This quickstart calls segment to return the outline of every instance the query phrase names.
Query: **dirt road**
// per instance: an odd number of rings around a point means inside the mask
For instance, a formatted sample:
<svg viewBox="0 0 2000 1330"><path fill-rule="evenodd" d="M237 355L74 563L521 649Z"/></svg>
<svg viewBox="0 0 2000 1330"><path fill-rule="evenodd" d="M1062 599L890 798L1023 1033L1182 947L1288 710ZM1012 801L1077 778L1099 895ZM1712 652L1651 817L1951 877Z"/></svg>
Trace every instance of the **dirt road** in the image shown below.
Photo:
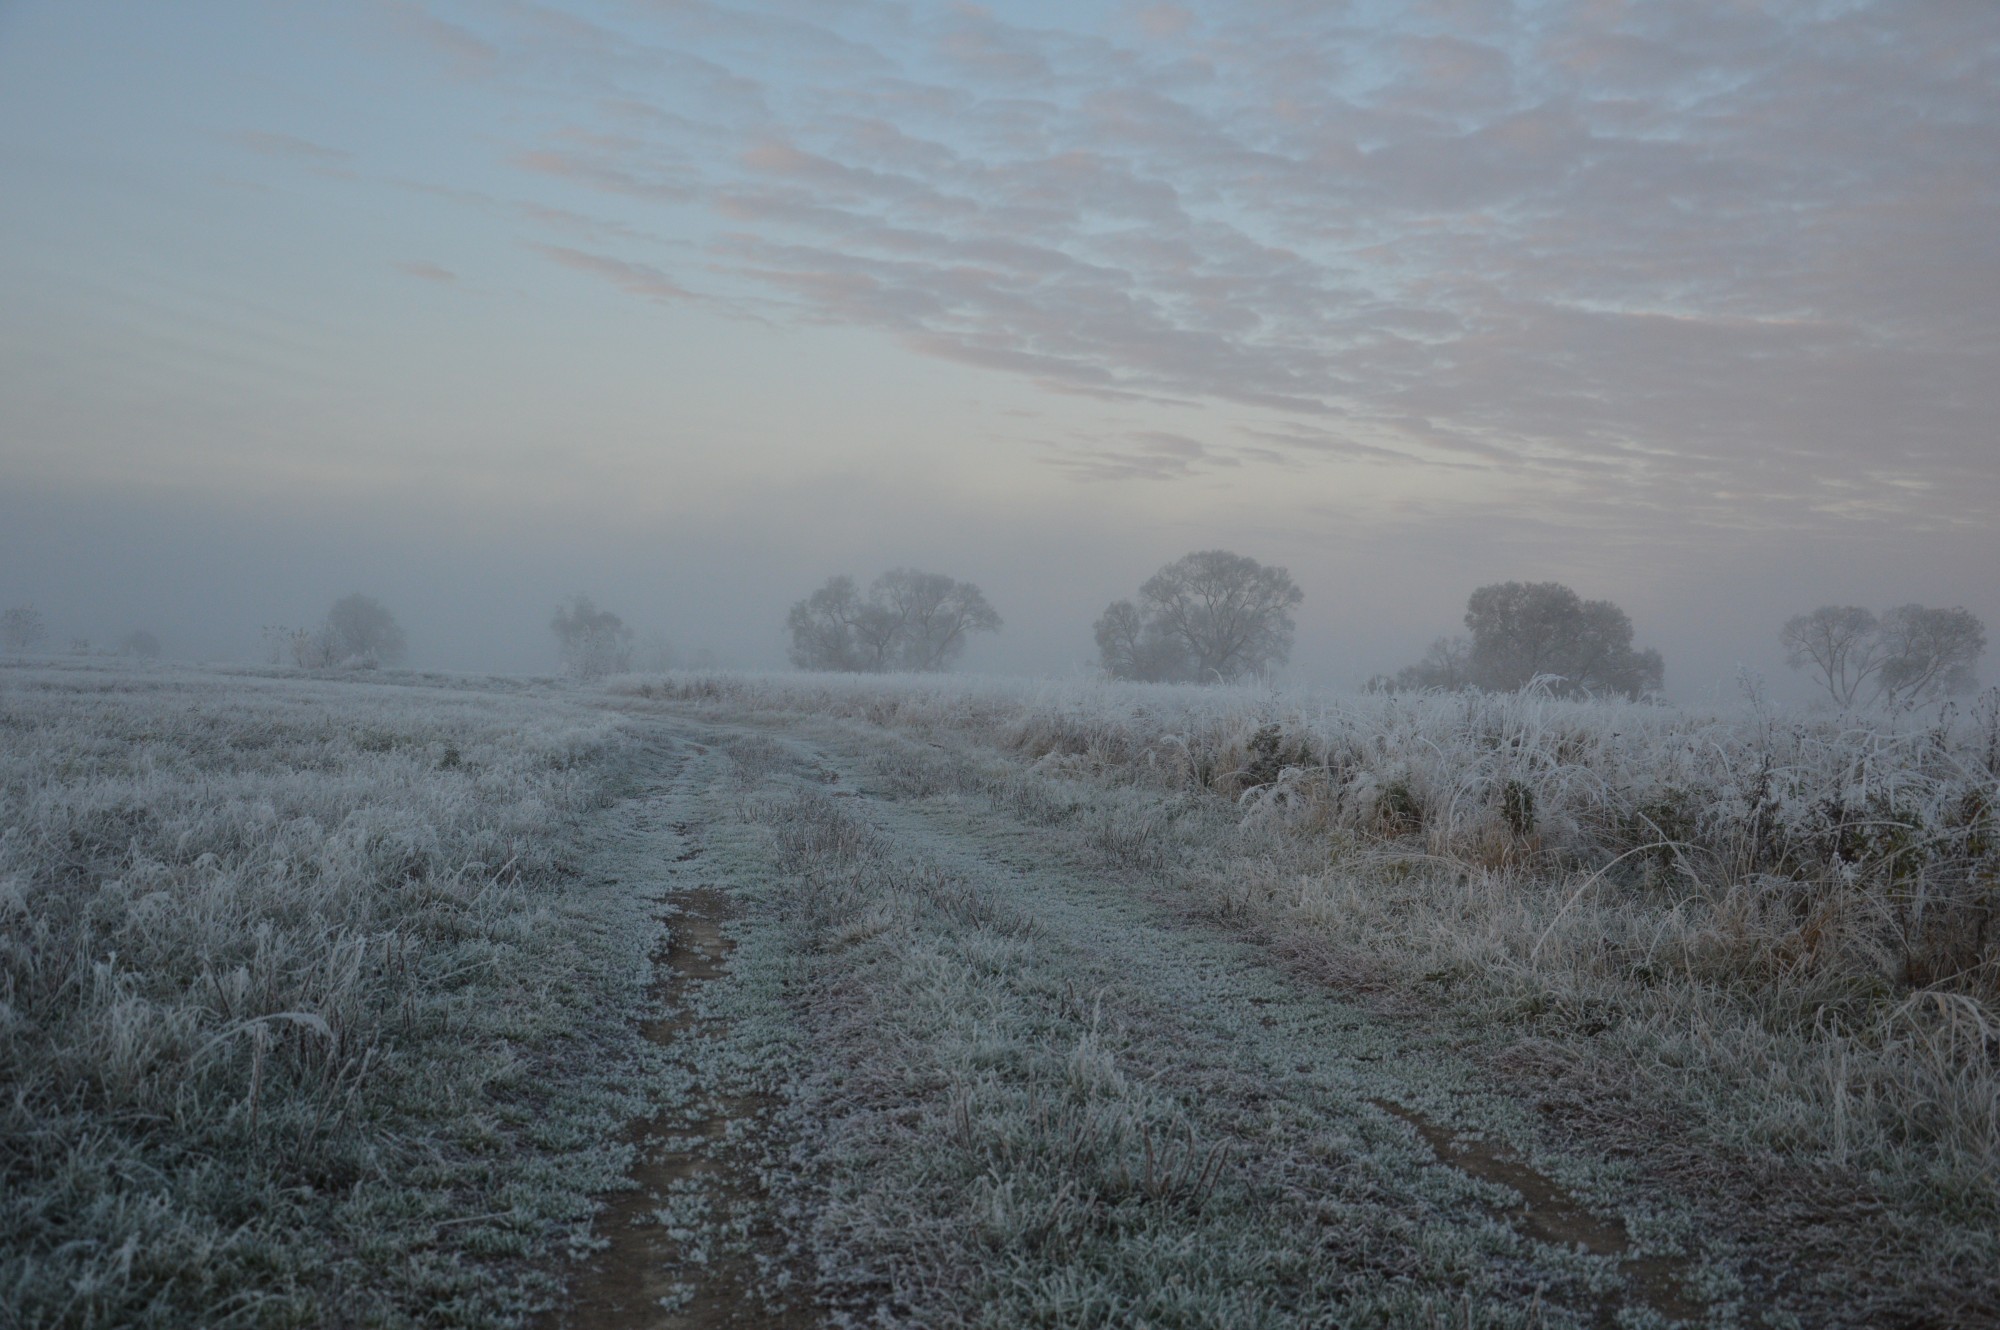
<svg viewBox="0 0 2000 1330"><path fill-rule="evenodd" d="M1785 1319L1748 1305L1743 1255L1692 1206L1656 1186L1633 1161L1580 1152L1513 1088L1495 1085L1450 1034L1315 983L1224 922L1192 915L1142 854L1117 853L1113 825L1081 808L1041 807L1026 785L1010 800L952 789L923 741L827 723L661 715L664 758L642 791L609 813L595 871L657 896L666 924L651 1031L685 1074L649 1120L635 1124L637 1189L613 1198L601 1229L610 1244L578 1270L575 1301L558 1323L574 1327L860 1324L949 1326L1724 1325Z"/></svg>

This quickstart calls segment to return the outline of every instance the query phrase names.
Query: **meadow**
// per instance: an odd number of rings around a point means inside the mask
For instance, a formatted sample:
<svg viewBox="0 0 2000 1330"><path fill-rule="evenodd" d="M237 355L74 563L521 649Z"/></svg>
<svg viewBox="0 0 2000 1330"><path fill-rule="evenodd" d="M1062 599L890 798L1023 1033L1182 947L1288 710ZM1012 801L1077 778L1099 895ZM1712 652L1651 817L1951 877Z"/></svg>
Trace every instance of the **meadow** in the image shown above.
<svg viewBox="0 0 2000 1330"><path fill-rule="evenodd" d="M617 692L837 718L953 744L909 748L901 778L911 791L980 790L1049 825L1082 817L1107 858L1168 875L1217 918L1262 932L1278 950L1308 956L1331 983L1394 991L1485 1024L1495 1039L1531 1038L1551 1069L1616 1084L1674 1110L1711 1143L1857 1183L1910 1211L1991 1232L2000 1206L2000 694L1878 716L1778 708L1753 695L1734 707L1698 708L1567 701L1531 694L1331 694L1116 683L714 674L616 681ZM965 742L1016 761L995 766L962 756Z"/></svg>
<svg viewBox="0 0 2000 1330"><path fill-rule="evenodd" d="M255 673L78 664L0 668L0 1139L0 1326L506 1324L551 1295L550 1257L588 1239L594 1194L616 1184L627 1164L614 1132L644 1093L647 1050L628 1020L645 978L650 919L625 897L593 895L575 873L576 827L613 795L630 742L615 718L531 686L430 679L272 677Z"/></svg>
<svg viewBox="0 0 2000 1330"><path fill-rule="evenodd" d="M656 1213L693 1307L712 1251L824 1316L902 1324L1113 1324L1141 1298L1165 1324L1298 1325L1332 1304L1369 1323L1418 1325L1477 1292L1495 1324L1588 1324L1588 1311L1537 1311L1544 1288L1598 1297L1636 1257L1521 1244L1480 1209L1509 1186L1438 1172L1397 1112L1484 1114L1593 1207L1686 1267L1683 1294L1652 1296L1644 1316L1752 1324L1752 1306L1820 1308L1767 1324L1978 1323L2000 1294L2000 694L1893 715L1589 703L1529 695L1368 694L948 677L683 672L578 684L383 673L311 674L46 661L0 666L0 1326L520 1325L571 1296L639 1149L632 1125L694 1108L704 1076L769 1106L718 1135L716 1166L738 1169L735 1212L686 1194ZM734 970L679 1000L734 1016L674 1050L658 1040L673 891L733 901ZM1280 1174L1310 1164L1341 1194L1350 1269L1284 1247L1327 1219ZM1427 1064L1368 1061L1407 1046Z"/></svg>

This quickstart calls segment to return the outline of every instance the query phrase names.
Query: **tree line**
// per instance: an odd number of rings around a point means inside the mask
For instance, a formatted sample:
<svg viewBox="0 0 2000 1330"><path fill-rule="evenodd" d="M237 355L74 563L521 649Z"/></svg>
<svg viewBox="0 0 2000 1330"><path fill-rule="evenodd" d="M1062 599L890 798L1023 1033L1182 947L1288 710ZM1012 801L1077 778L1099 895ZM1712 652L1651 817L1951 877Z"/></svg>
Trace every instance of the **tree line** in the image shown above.
<svg viewBox="0 0 2000 1330"><path fill-rule="evenodd" d="M1646 697L1663 689L1664 661L1658 650L1636 647L1631 619L1612 601L1584 599L1561 583L1512 581L1479 587L1468 598L1463 634L1437 638L1416 663L1367 681L1370 691L1447 690L1517 691L1534 685L1558 696ZM1101 669L1112 678L1147 682L1230 682L1266 674L1289 659L1302 592L1286 569L1216 548L1190 553L1162 567L1130 597L1113 601L1092 626ZM791 608L786 620L791 662L800 669L856 672L941 671L958 661L973 634L998 631L1003 620L976 584L935 573L897 567L876 578L864 593L852 576L835 576ZM1807 674L1840 707L1903 705L1970 691L1986 644L1984 624L1968 610L1910 603L1876 614L1862 607L1827 605L1788 620L1778 634L1790 666ZM374 598L355 593L336 601L320 624L309 628L265 627L270 659L313 669L394 667L407 659L407 636L391 612ZM565 673L587 681L633 669L635 635L621 617L579 593L558 605L549 623ZM48 635L43 614L25 604L0 612L0 645L13 654L36 650ZM121 654L151 659L163 650L157 636L139 629L117 643ZM672 668L674 654L662 644L648 649L647 668Z"/></svg>
<svg viewBox="0 0 2000 1330"><path fill-rule="evenodd" d="M1516 691L1535 686L1557 696L1618 696L1636 700L1662 691L1666 666L1659 650L1636 645L1631 618L1612 601L1585 599L1562 583L1509 581L1478 587L1468 598L1463 634L1438 637L1415 664L1368 681L1370 690ZM1220 549L1192 552L1164 566L1127 598L1114 601L1092 625L1101 669L1112 678L1152 682L1228 682L1264 674L1288 661L1303 593L1286 569ZM836 576L792 607L786 621L792 663L800 669L863 672L942 670L959 658L971 633L996 631L1002 622L977 585L907 568L884 573L864 594L851 576ZM1985 643L1983 625L1963 608L1933 609L1911 604L1877 615L1856 607L1825 607L1787 622L1779 634L1793 668L1809 669L1839 706L1906 703L1969 690Z"/></svg>

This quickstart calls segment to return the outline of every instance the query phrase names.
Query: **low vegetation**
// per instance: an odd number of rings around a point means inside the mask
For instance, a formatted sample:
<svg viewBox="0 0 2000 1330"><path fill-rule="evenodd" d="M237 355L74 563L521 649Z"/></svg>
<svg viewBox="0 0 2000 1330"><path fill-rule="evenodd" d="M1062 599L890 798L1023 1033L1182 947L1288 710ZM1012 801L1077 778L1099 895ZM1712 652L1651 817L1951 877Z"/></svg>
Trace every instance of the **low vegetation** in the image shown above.
<svg viewBox="0 0 2000 1330"><path fill-rule="evenodd" d="M695 1255L730 1223L745 1267L807 1280L823 1310L933 1324L1300 1324L1334 1306L1360 1323L1421 1323L1478 1303L1531 1325L1544 1290L1575 1324L1596 1297L1736 1325L1758 1304L1814 1324L1978 1321L2000 1293L2000 696L1876 714L1680 709L1515 693L1317 694L1109 682L1046 684L934 675L626 675L597 690L406 675L280 676L78 662L0 667L0 1285L0 1325L514 1324L559 1298L566 1256L593 1248L592 1201L626 1175L633 1122L696 1104L687 1078L723 1067L771 1105L741 1128L775 1212L684 1222L692 1191L652 1216ZM731 1016L671 1059L638 1026L672 873L734 901L737 975L694 1005ZM1582 1253L1488 1218L1497 1183L1465 1183L1424 1142L1450 1128L1503 1131L1586 1212L1622 1216L1622 1232ZM598 810L645 774L617 852Z"/></svg>
<svg viewBox="0 0 2000 1330"><path fill-rule="evenodd" d="M1994 1232L2000 1143L2000 693L1971 705L1872 717L1781 712L1754 700L1733 711L1698 711L1513 695L1288 696L1274 691L921 679L852 680L688 675L621 685L634 692L844 718L993 748L1013 761L985 765L936 750L912 788L981 791L1052 825L1084 817L1111 858L1167 872L1220 915L1265 931L1280 949L1307 950L1348 984L1388 985L1518 1036L1526 1033L1680 1113L1701 1140L1859 1185L1963 1232ZM1108 784L1127 793L1111 806L1090 792Z"/></svg>
<svg viewBox="0 0 2000 1330"><path fill-rule="evenodd" d="M645 1091L645 1049L627 1019L644 981L650 919L632 893L594 894L575 875L577 827L610 793L630 747L613 718L523 689L480 690L440 680L311 679L77 666L0 669L0 1139L0 1326L505 1324L551 1293L550 1259L587 1239L592 1193L612 1185L625 1168L615 1133Z"/></svg>

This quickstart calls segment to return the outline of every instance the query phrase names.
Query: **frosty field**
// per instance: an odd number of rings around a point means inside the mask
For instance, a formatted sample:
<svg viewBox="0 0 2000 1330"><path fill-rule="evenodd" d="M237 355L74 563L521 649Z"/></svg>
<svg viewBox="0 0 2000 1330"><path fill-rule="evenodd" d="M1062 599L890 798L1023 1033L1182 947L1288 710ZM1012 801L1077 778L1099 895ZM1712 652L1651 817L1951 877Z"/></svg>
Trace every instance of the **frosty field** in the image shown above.
<svg viewBox="0 0 2000 1330"><path fill-rule="evenodd" d="M1256 689L693 673L619 679L602 688L428 676L318 677L46 664L0 668L0 1321L11 1325L1092 1326L1983 1325L2000 1318L2000 721L1993 704L1856 721L1752 705L1711 713L1518 697L1291 695Z"/></svg>

